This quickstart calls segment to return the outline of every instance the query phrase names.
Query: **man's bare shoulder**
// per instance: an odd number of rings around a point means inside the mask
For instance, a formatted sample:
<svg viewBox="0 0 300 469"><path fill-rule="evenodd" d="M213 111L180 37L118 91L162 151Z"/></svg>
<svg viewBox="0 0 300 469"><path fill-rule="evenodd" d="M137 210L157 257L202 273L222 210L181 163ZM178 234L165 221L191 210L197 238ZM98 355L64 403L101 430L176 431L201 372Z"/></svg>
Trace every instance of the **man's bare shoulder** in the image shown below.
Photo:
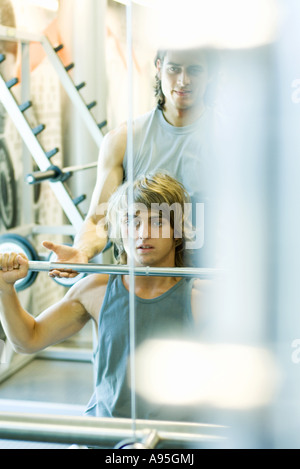
<svg viewBox="0 0 300 469"><path fill-rule="evenodd" d="M75 283L68 293L69 296L77 297L90 294L90 292L107 286L109 278L109 275L103 274L92 274L87 276Z"/></svg>
<svg viewBox="0 0 300 469"><path fill-rule="evenodd" d="M107 286L109 279L109 275L101 274L93 274L87 276L81 280L78 281L68 292L65 297L66 300L72 300L81 303L85 309L91 316L97 320L99 312L103 302L106 291Z"/></svg>
<svg viewBox="0 0 300 469"><path fill-rule="evenodd" d="M105 137L112 138L110 139L117 138L115 139L123 137L127 135L127 123L125 122L123 122L113 129L108 132Z"/></svg>
<svg viewBox="0 0 300 469"><path fill-rule="evenodd" d="M126 148L127 142L127 124L123 123L114 129L110 130L105 136L101 146L103 151L111 156L113 154L120 156L124 156ZM100 156L101 158L101 151Z"/></svg>

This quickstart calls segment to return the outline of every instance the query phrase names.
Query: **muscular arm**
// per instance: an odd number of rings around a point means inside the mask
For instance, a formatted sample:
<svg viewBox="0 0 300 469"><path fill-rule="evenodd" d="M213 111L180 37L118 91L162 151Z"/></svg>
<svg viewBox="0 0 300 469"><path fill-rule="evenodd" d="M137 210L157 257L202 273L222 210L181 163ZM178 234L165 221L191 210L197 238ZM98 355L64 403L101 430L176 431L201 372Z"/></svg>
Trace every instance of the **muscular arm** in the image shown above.
<svg viewBox="0 0 300 469"><path fill-rule="evenodd" d="M0 319L7 337L17 352L28 354L35 353L51 345L62 341L75 334L92 318L97 321L107 285L108 277L99 275L87 277L75 284L68 292L62 300L47 309L35 318L22 307L14 286L17 280L26 277L28 270L28 261L24 256L13 253L0 255L0 300L1 304L0 311Z"/></svg>
<svg viewBox="0 0 300 469"><path fill-rule="evenodd" d="M28 313L22 306L14 289L12 287L11 292L6 292L1 295L2 304L1 315L1 320L5 333L15 349L18 353L29 354L35 353L44 349L50 345L57 343L71 336L80 330L90 318L90 317L81 304L77 301L64 299L60 302L44 311L41 315L35 318Z"/></svg>
<svg viewBox="0 0 300 469"><path fill-rule="evenodd" d="M127 126L124 124L118 128L108 133L104 138L101 145L98 162L97 179L88 213L79 232L77 234L74 241L73 246L60 245L47 241L43 242L44 247L54 252L57 257L57 262L68 263L86 263L103 250L107 242L107 234L104 228L105 225L104 221L105 207L111 195L123 181L123 160L126 148L127 140ZM57 270L53 270L49 275L53 277L74 277L78 274L75 272L66 272Z"/></svg>
<svg viewBox="0 0 300 469"><path fill-rule="evenodd" d="M80 231L75 238L74 247L86 255L89 260L104 249L107 241L107 235L104 226L104 216L106 203L112 194L123 181L123 160L126 148L127 136L126 124L122 126L106 135L101 146L98 164L97 179L90 206L87 216Z"/></svg>

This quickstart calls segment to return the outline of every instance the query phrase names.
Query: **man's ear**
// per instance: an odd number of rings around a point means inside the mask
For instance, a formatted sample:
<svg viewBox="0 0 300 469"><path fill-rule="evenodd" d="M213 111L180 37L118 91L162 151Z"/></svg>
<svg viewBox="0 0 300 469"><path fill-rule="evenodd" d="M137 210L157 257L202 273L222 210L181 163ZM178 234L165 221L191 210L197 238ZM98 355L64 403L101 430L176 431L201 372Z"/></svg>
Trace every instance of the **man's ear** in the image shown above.
<svg viewBox="0 0 300 469"><path fill-rule="evenodd" d="M158 60L157 58L156 63L157 76L161 81L161 74L162 66L162 62L159 58Z"/></svg>

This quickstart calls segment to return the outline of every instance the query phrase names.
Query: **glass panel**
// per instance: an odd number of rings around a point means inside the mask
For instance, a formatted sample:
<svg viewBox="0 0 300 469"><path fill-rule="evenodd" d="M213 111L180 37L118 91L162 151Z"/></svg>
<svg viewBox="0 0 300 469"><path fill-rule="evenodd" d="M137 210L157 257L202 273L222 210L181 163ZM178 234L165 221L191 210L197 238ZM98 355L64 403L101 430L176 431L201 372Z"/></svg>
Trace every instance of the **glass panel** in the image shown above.
<svg viewBox="0 0 300 469"><path fill-rule="evenodd" d="M157 94L153 107L141 118L133 104L139 93L137 82L133 77L134 98L129 111L130 120L134 116L132 158L127 154L127 175L133 201L143 205L141 210L133 213L134 244L132 250L136 265L149 266L187 267L190 263L200 269L213 269L214 276L195 280L172 276L145 278L136 276L134 282L136 298L130 313L134 316L136 354L131 384L135 386L135 417L140 418L193 422L229 426L227 443L218 442L217 446L265 445L265 437L261 430L261 422L274 390L274 361L268 345L274 338L268 325L271 306L270 288L272 249L269 241L274 239L274 187L277 183L274 168L277 157L272 141L276 127L277 110L273 98L277 86L273 44L276 33L277 8L275 2L244 2L242 8L239 2L184 2L184 9L179 2L129 2L132 9L133 67L137 65L136 52L144 46L143 61L156 59L151 78ZM154 229L150 223L158 215L155 209L170 198L178 210L180 204L174 179L183 184L191 199L184 201L182 214L190 217L193 238L185 244L185 256L166 255L177 252L171 238ZM187 222L182 232L182 220L171 209L167 223L184 235L188 233ZM166 182L159 176L148 176L158 172L167 172L173 179ZM137 180L145 175L142 186ZM161 210L161 220L165 220L165 212Z"/></svg>
<svg viewBox="0 0 300 469"><path fill-rule="evenodd" d="M110 238L115 244L114 261L129 267L129 274L113 276L104 297L111 299L101 311L97 360L96 393L90 403L90 415L128 417L135 433L138 420L144 419L143 430L155 419L159 429L166 419L177 434L187 428L204 437L201 442L189 436L175 443L176 447L198 448L238 448L297 447L298 375L300 341L297 337L299 294L299 223L297 213L299 195L299 132L300 70L295 57L299 57L298 33L299 4L291 0L283 13L283 2L272 0L184 0L106 0L106 43L98 23L88 28L94 17L103 19L104 2L90 1L83 21L83 1L60 1L69 15L75 12L71 28L80 40L73 45L81 57L86 56L94 74L95 65L81 48L83 41L74 25L87 27L90 37L92 28L99 61L104 62L104 41L106 46L108 87L96 80L102 95L108 98L109 131L125 123L126 149L116 175L114 167L107 177L108 185L118 185L124 174L124 183L113 196L109 205ZM73 144L84 159L93 153L83 150L79 142L87 142L76 132L82 124L74 126L69 153L74 159ZM0 329L0 362L6 360L2 333ZM16 48L5 50L14 63ZM147 443L149 447L158 443L152 434ZM92 204L95 209L100 194L96 192ZM185 423L198 423L199 427L184 427ZM113 146L110 157L116 157Z"/></svg>

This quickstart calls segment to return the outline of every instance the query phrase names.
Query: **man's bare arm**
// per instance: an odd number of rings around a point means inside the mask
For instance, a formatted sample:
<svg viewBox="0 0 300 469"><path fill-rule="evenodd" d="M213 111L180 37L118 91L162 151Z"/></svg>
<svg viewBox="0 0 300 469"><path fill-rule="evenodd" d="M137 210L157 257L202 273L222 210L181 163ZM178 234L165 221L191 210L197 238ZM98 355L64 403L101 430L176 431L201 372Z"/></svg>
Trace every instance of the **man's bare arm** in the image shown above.
<svg viewBox="0 0 300 469"><path fill-rule="evenodd" d="M26 277L28 270L28 260L22 255L15 253L8 253L0 256L0 265L2 270L0 272L0 316L2 325L7 336L16 351L20 353L29 354L35 353L42 350L48 346L61 341L71 336L80 330L92 317L82 304L78 299L75 288L73 288L73 295L71 289L61 301L47 309L36 318L35 318L22 307L14 287L15 282L19 279ZM82 283L87 280L83 279ZM87 296L89 292L87 288Z"/></svg>
<svg viewBox="0 0 300 469"><path fill-rule="evenodd" d="M123 182L123 162L127 141L127 126L124 124L112 131L111 131L104 137L99 154L96 184L93 193L88 213L80 230L76 236L72 247L68 246L58 245L45 241L42 245L56 253L58 262L83 263L88 263L93 257L101 252L107 243L107 235L104 225L104 208L110 197L117 188ZM76 275L57 271L53 271L51 276L58 276L63 277Z"/></svg>
<svg viewBox="0 0 300 469"><path fill-rule="evenodd" d="M124 174L123 171L123 161L126 148L127 136L126 126L124 125L119 128L109 133L104 139L99 156L96 185L93 194L89 210L81 230L75 238L74 247L81 252L85 253L89 260L104 249L107 241L107 234L104 228L104 217L106 204L111 196L122 182Z"/></svg>

